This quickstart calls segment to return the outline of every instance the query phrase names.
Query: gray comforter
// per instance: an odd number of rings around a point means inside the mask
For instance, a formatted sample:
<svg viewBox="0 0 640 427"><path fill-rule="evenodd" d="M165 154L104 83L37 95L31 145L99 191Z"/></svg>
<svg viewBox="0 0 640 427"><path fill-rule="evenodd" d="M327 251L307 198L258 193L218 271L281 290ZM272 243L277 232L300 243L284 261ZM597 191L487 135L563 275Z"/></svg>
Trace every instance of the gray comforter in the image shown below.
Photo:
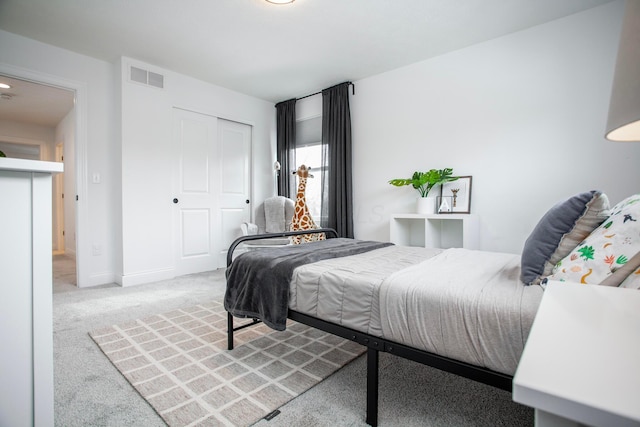
<svg viewBox="0 0 640 427"><path fill-rule="evenodd" d="M294 269L299 266L323 260L354 255L391 245L390 243L338 238L298 245L258 250L245 253L236 258L226 272L227 286L224 302L225 309L235 317L257 318L273 329L285 330L289 301L289 285Z"/></svg>
<svg viewBox="0 0 640 427"><path fill-rule="evenodd" d="M539 285L525 286L519 279L519 255L459 249L444 250L396 246L391 246L359 255L322 261L295 268L291 284L289 308L328 321L413 347L500 372L513 375L523 349L543 292Z"/></svg>

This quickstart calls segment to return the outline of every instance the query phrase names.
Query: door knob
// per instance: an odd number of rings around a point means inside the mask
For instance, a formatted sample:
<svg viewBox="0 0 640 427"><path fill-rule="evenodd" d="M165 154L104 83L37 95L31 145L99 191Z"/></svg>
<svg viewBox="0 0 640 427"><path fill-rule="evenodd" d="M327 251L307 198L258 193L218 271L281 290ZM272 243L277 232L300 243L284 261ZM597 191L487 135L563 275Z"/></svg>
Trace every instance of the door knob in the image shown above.
<svg viewBox="0 0 640 427"><path fill-rule="evenodd" d="M174 204L177 204L179 200L176 198L174 198L173 201Z"/></svg>
<svg viewBox="0 0 640 427"><path fill-rule="evenodd" d="M244 202L247 204L251 203L250 202L250 200L248 199Z"/></svg>

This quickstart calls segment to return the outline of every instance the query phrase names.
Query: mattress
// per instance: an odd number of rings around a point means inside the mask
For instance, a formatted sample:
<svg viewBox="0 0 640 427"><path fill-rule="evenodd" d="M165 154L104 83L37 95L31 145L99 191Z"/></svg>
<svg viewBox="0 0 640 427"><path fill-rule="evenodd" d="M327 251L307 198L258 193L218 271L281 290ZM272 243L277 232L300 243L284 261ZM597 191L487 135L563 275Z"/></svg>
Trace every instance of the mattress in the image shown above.
<svg viewBox="0 0 640 427"><path fill-rule="evenodd" d="M458 249L436 249L396 246L390 246L362 254L303 265L295 269L290 284L289 308L316 317L376 336L513 376L543 292L539 286L526 286L519 281L519 255Z"/></svg>
<svg viewBox="0 0 640 427"><path fill-rule="evenodd" d="M390 246L353 256L331 259L297 267L293 272L290 284L289 301L289 308L309 315L376 336L381 336L382 330L380 319L379 293L382 282L393 273L416 264L442 252L442 249L431 249L397 246Z"/></svg>

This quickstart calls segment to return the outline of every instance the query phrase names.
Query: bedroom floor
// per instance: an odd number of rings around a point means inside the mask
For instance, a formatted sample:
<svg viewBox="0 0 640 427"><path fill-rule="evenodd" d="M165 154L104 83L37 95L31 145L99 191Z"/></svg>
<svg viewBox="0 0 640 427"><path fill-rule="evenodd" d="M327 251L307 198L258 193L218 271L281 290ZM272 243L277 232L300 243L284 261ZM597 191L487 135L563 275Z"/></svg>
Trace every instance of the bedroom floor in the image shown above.
<svg viewBox="0 0 640 427"><path fill-rule="evenodd" d="M65 274L64 269L75 271L75 266L67 259L54 260L54 293L53 297L54 343L55 426L165 426L164 422L115 369L88 336L88 332L97 328L214 299L221 300L224 293L224 269L190 275L170 280L124 288L114 285L78 289L73 282L75 275ZM534 426L532 409L513 403L509 393L383 353L380 357L380 394L379 426ZM360 357L317 386L280 408L281 413L270 421L262 420L255 425L265 427L284 426L364 426L366 374L365 357Z"/></svg>
<svg viewBox="0 0 640 427"><path fill-rule="evenodd" d="M56 293L77 290L76 271L76 266L75 257L63 254L53 255L53 292Z"/></svg>

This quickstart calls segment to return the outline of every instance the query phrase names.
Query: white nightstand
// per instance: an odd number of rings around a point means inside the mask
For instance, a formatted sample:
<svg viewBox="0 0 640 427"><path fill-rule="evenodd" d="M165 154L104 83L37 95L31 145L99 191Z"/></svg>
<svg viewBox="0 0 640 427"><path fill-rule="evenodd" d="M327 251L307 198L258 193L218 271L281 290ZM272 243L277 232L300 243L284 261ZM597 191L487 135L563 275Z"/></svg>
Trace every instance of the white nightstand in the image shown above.
<svg viewBox="0 0 640 427"><path fill-rule="evenodd" d="M469 249L479 249L478 216L471 214L392 214L390 218L390 241L396 245L441 248L463 247Z"/></svg>
<svg viewBox="0 0 640 427"><path fill-rule="evenodd" d="M576 426L584 424L592 426L640 426L640 302L640 292L636 290L574 283L550 282L547 286L516 372L513 381L513 400L536 409L536 426Z"/></svg>

